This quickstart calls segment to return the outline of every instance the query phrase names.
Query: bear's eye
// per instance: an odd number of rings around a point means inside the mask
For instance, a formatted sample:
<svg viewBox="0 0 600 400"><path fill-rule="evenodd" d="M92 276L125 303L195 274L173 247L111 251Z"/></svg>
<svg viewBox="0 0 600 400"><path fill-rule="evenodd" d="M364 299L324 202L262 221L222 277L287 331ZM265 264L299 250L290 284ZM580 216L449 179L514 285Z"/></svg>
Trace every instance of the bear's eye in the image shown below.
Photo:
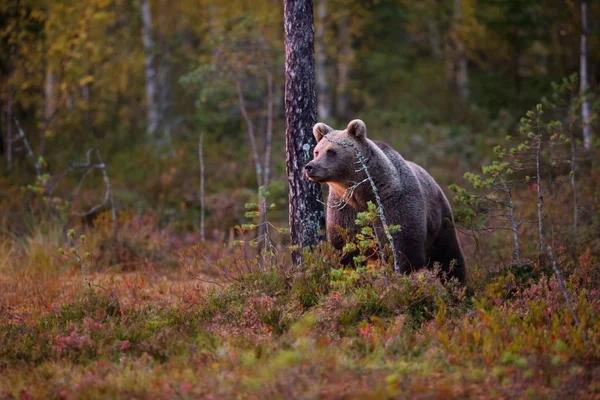
<svg viewBox="0 0 600 400"><path fill-rule="evenodd" d="M327 149L327 155L331 156L335 156L336 154L337 153L333 150L329 149L328 151Z"/></svg>

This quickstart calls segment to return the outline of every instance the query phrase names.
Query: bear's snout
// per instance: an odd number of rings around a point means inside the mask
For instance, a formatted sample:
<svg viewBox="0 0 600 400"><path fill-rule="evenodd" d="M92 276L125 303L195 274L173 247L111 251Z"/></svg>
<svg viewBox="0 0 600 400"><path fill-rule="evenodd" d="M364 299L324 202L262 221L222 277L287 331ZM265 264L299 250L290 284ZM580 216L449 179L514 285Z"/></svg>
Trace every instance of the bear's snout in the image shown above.
<svg viewBox="0 0 600 400"><path fill-rule="evenodd" d="M314 161L307 164L306 164L304 168L306 176L309 179L316 182L320 182L320 180L318 176L317 166L314 162Z"/></svg>

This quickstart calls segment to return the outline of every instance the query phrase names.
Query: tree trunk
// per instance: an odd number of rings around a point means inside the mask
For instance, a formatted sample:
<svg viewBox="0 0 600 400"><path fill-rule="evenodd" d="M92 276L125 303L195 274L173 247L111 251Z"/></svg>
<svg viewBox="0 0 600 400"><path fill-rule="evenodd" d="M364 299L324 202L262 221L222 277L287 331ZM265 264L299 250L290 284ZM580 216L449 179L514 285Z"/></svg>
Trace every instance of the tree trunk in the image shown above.
<svg viewBox="0 0 600 400"><path fill-rule="evenodd" d="M315 245L324 238L323 232L325 220L322 199L322 191L320 185L307 179L304 175L304 166L311 158L316 142L312 133L312 128L316 122L316 104L314 58L313 53L314 38L313 25L313 0L284 0L285 64L285 78L286 144L286 163L289 189L289 220L291 244L299 249ZM302 254L296 249L292 257L295 264L300 264Z"/></svg>
<svg viewBox="0 0 600 400"><path fill-rule="evenodd" d="M44 112L45 120L45 125L48 125L53 118L55 112L56 106L56 96L55 92L56 78L55 72L50 69L46 71L45 83L44 88L45 114Z"/></svg>
<svg viewBox="0 0 600 400"><path fill-rule="evenodd" d="M349 94L349 85L352 59L353 57L353 53L349 23L349 18L348 13L344 13L339 20L339 30L338 39L340 50L337 67L336 109L336 117L341 119L348 118Z"/></svg>
<svg viewBox="0 0 600 400"><path fill-rule="evenodd" d="M537 194L538 201L537 205L538 217L538 225L540 249L540 254L543 254L546 248L545 241L543 225L543 206L544 204L541 183L541 148L542 140L540 136L536 138L537 141L535 145L535 158L536 172Z"/></svg>
<svg viewBox="0 0 600 400"><path fill-rule="evenodd" d="M199 139L199 146L198 151L200 167L200 186L199 190L200 212L200 238L201 242L205 242L205 171L204 158L203 145L204 133L202 132Z"/></svg>
<svg viewBox="0 0 600 400"><path fill-rule="evenodd" d="M259 187L263 186L263 171L258 151L258 148L255 135L253 122L248 113L245 104L245 100L243 94L240 80L236 80L236 90L240 107L240 111L246 123L247 127L247 131L249 142L250 142L252 159L255 166L255 171L257 179L257 186Z"/></svg>
<svg viewBox="0 0 600 400"><path fill-rule="evenodd" d="M5 153L7 170L11 171L12 167L12 159L13 153L12 149L13 137L12 133L13 119L13 90L12 85L10 82L8 85L8 98L6 106L6 122L5 145Z"/></svg>
<svg viewBox="0 0 600 400"><path fill-rule="evenodd" d="M327 19L327 6L328 0L318 0L317 13L316 36L315 50L316 74L317 93L318 113L319 120L329 119L331 110L331 101L329 91L329 86L327 81L326 66L325 26Z"/></svg>
<svg viewBox="0 0 600 400"><path fill-rule="evenodd" d="M171 66L168 51L165 50L159 70L158 78L160 98L159 105L160 103L159 123L163 133L163 138L172 155L174 153L172 137L172 120L169 118L171 106L171 84L170 80Z"/></svg>
<svg viewBox="0 0 600 400"><path fill-rule="evenodd" d="M248 113L246 107L240 80L236 80L236 89L241 113L246 123L248 137L250 144L252 157L255 168L258 190L258 203L260 214L260 222L258 226L258 243L257 248L260 254L263 248L265 238L266 226L266 200L262 192L265 188L265 183L264 179L265 175L259 154L253 122Z"/></svg>
<svg viewBox="0 0 600 400"><path fill-rule="evenodd" d="M142 38L144 50L144 62L147 109L147 136L154 137L158 127L160 118L159 113L159 109L157 100L158 86L155 69L154 52L155 47L152 35L152 18L149 0L140 0L140 4L142 19Z"/></svg>
<svg viewBox="0 0 600 400"><path fill-rule="evenodd" d="M267 112L266 129L264 139L263 183L264 191L268 193L271 175L271 159L272 147L273 125L274 100L273 77L269 67L266 67L267 95ZM267 214L268 210L266 196L259 193L260 209L259 237L263 239L259 244L259 250L262 250L264 246L268 248L271 246L269 234Z"/></svg>
<svg viewBox="0 0 600 400"><path fill-rule="evenodd" d="M456 54L456 84L459 97L462 102L467 102L469 97L468 74L466 52L464 43L460 33L462 20L462 4L461 0L454 0L454 47Z"/></svg>
<svg viewBox="0 0 600 400"><path fill-rule="evenodd" d="M157 32L160 32L157 49L160 49L160 55L157 76L159 104L159 125L163 135L163 139L166 143L171 155L174 155L172 136L173 120L169 117L171 113L171 60L167 22L166 20L171 4L169 0L161 0L160 6Z"/></svg>
<svg viewBox="0 0 600 400"><path fill-rule="evenodd" d="M587 36L588 32L587 19L587 0L581 0L581 28L580 67L580 94L582 97L582 123L583 143L585 150L590 150L592 141L591 138L590 114L589 103L586 97L586 93L588 88L588 84L587 61L588 57L587 52Z"/></svg>
<svg viewBox="0 0 600 400"><path fill-rule="evenodd" d="M439 30L437 22L434 18L434 16L430 16L432 17L427 21L427 27L429 39L431 50L431 54L434 59L438 60L442 58L442 49Z"/></svg>
<svg viewBox="0 0 600 400"><path fill-rule="evenodd" d="M266 69L267 87L267 116L265 137L264 150L264 171L263 184L267 189L269 185L271 176L271 164L272 142L273 131L274 109L274 99L273 76L270 70Z"/></svg>

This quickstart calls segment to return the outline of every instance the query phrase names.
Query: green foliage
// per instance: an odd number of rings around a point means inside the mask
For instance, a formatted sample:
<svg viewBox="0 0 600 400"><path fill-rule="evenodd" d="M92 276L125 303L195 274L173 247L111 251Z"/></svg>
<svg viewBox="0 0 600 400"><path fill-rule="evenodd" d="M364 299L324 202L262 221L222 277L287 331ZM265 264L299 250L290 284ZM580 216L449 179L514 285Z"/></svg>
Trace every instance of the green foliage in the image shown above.
<svg viewBox="0 0 600 400"><path fill-rule="evenodd" d="M377 257L378 253L382 259L384 254L382 246L375 230L375 228L382 230L379 217L379 211L374 203L370 201L367 204L367 210L363 212L358 212L355 222L358 227L360 227L360 231L353 237L347 232L342 232L345 239L345 245L342 251L346 254L358 253L352 258L357 267L371 258ZM393 225L388 227L390 234L398 232L402 229L399 225Z"/></svg>

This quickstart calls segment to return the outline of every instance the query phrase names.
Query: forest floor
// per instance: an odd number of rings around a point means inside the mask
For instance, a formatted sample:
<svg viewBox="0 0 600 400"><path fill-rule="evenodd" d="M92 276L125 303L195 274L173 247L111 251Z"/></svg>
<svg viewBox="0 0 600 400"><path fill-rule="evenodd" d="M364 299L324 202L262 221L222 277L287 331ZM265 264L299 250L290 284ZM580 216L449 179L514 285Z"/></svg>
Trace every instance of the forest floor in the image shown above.
<svg viewBox="0 0 600 400"><path fill-rule="evenodd" d="M171 255L146 253L135 262L111 268L92 265L88 277L93 287L88 288L68 245L62 257L57 250L61 236L49 228L25 241L6 239L0 246L0 398L373 398L600 398L600 310L598 254L588 248L573 258L565 248L556 249L580 324L575 323L551 269L541 260L492 268L476 253L491 254L485 247L477 252L467 240L465 250L470 259L468 288L441 283L433 272L425 271L402 277L391 274L389 265L374 263L355 269L340 268L335 251L325 245L305 255L302 268L291 268L281 253L276 267L262 268L260 262L224 246L209 244L186 249L185 243L161 247ZM103 245L98 232L88 228L82 249L90 247L90 258L101 259ZM121 237L133 237L133 232L121 232Z"/></svg>

